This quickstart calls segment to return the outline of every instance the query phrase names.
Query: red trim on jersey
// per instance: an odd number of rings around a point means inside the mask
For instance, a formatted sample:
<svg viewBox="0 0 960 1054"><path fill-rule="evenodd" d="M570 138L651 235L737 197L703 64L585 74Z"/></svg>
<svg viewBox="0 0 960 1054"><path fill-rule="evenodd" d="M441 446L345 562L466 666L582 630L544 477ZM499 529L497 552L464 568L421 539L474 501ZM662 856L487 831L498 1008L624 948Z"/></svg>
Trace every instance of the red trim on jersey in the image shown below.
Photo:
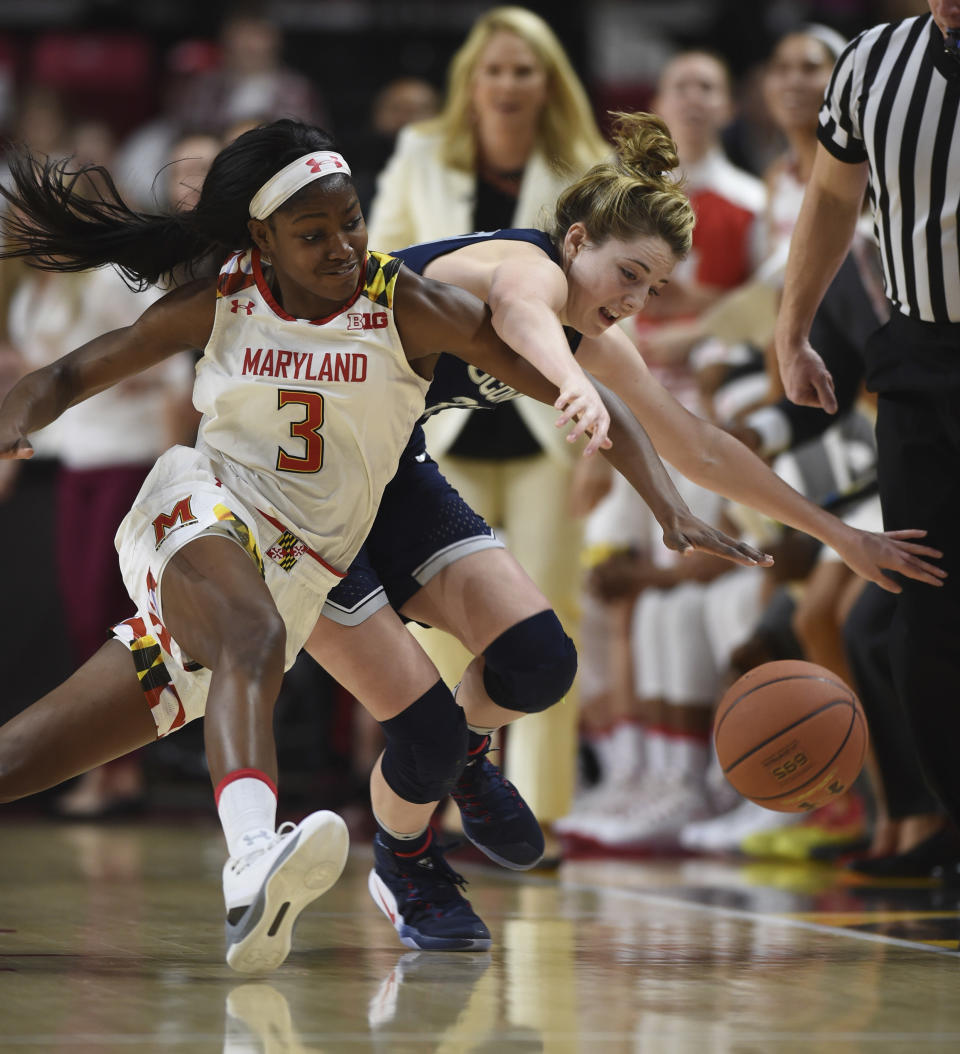
<svg viewBox="0 0 960 1054"><path fill-rule="evenodd" d="M346 572L341 572L328 563L318 554L305 545L305 552L312 557L326 569L337 577L342 579L346 577ZM291 531L281 522L270 516L262 510L258 509L259 514L273 526L282 532L294 534L296 532Z"/></svg>
<svg viewBox="0 0 960 1054"><path fill-rule="evenodd" d="M253 768L243 768L231 772L221 780L214 791L216 805L218 806L220 798L224 790L230 783L243 778L251 778L258 779L265 783L276 797L278 797L277 787L270 777L261 771Z"/></svg>
<svg viewBox="0 0 960 1054"><path fill-rule="evenodd" d="M250 273L243 270L238 266L230 270L233 264L238 264L245 254L245 250L234 251L225 261L217 278L217 298L226 298L243 289L251 287L255 284L254 276Z"/></svg>
<svg viewBox="0 0 960 1054"><path fill-rule="evenodd" d="M284 320L293 321L301 321L285 311L275 299L263 275L260 262L261 254L259 249L254 249L252 255L253 272L257 287L272 311ZM328 323L353 306L365 288L367 259L366 254L361 265L361 276L356 290L348 302L343 304L341 308L324 318L306 320L312 325L322 325Z"/></svg>

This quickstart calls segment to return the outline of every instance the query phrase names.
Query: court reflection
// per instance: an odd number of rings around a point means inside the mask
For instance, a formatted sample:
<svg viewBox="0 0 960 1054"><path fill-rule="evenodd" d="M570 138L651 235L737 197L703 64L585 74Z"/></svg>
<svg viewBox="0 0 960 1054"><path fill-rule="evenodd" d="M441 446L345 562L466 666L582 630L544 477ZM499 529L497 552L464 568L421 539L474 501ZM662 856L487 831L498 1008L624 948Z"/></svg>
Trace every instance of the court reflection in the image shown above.
<svg viewBox="0 0 960 1054"><path fill-rule="evenodd" d="M285 996L272 985L265 982L249 982L237 986L228 993L225 1004L223 1054L295 1054L312 1049L304 1045L299 1034L294 1028L289 1004Z"/></svg>
<svg viewBox="0 0 960 1054"><path fill-rule="evenodd" d="M956 891L873 889L828 880L828 874L715 861L653 862L562 868L558 877L466 867L470 898L491 929L495 941L490 953L415 952L402 947L366 892L370 853L357 846L339 883L300 917L288 962L265 978L241 978L223 963L222 836L214 827L141 826L85 829L40 823L0 825L0 1049L178 1050L232 1054L369 1051L379 1054L659 1051L873 1050L887 1036L897 1049L960 1049L960 1006L956 998L957 939L960 926Z"/></svg>

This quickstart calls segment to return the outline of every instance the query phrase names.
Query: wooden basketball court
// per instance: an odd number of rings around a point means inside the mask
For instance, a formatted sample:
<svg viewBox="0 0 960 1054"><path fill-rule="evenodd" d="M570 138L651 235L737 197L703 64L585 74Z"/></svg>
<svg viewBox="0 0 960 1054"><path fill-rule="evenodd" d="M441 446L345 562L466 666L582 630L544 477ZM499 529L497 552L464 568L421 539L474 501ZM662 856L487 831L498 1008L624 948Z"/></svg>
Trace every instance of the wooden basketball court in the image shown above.
<svg viewBox="0 0 960 1054"><path fill-rule="evenodd" d="M219 872L224 858L221 834L213 825L151 821L122 826L65 825L42 819L13 817L0 826L0 1049L14 1051L353 1052L690 1052L956 1051L960 1047L960 894L922 883L865 886L832 867L696 860L572 862L555 871L516 875L450 859L470 880L468 894L495 936L490 953L419 953L405 950L366 892L369 847L357 843L339 885L303 913L288 962L264 979L237 976L224 964Z"/></svg>

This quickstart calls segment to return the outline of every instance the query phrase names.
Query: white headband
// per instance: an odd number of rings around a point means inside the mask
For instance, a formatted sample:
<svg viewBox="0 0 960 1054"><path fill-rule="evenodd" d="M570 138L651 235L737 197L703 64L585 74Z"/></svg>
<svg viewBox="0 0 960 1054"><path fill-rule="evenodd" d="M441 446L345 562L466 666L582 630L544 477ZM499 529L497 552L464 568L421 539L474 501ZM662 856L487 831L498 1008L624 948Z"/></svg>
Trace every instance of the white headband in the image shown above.
<svg viewBox="0 0 960 1054"><path fill-rule="evenodd" d="M271 214L298 191L311 182L326 175L340 173L349 176L351 171L344 158L337 152L318 152L306 155L289 164L271 177L258 191L250 202L249 213L252 218L263 220Z"/></svg>

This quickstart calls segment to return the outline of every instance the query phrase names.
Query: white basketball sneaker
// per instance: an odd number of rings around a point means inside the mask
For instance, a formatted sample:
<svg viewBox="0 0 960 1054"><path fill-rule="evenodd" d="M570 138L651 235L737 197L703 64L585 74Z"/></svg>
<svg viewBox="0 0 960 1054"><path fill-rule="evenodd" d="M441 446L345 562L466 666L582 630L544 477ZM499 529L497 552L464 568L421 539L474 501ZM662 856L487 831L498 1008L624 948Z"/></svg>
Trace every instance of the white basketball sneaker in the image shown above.
<svg viewBox="0 0 960 1054"><path fill-rule="evenodd" d="M750 835L764 831L779 829L803 819L806 813L785 813L769 810L743 798L739 805L724 814L702 822L690 823L680 833L680 845L691 851L724 853L738 851L743 840Z"/></svg>
<svg viewBox="0 0 960 1054"><path fill-rule="evenodd" d="M349 841L347 826L340 817L330 811L319 811L308 816L300 824L284 823L267 843L240 857L228 859L223 870L223 885L226 908L226 962L240 973L260 973L276 969L289 954L293 929L298 916L307 905L332 887L341 874L347 860Z"/></svg>
<svg viewBox="0 0 960 1054"><path fill-rule="evenodd" d="M664 773L657 793L652 793L652 785L644 789L648 792L638 796L633 806L624 813L596 819L594 838L602 844L613 847L643 846L649 849L670 850L678 848L680 832L686 825L709 815L709 806L702 782Z"/></svg>

